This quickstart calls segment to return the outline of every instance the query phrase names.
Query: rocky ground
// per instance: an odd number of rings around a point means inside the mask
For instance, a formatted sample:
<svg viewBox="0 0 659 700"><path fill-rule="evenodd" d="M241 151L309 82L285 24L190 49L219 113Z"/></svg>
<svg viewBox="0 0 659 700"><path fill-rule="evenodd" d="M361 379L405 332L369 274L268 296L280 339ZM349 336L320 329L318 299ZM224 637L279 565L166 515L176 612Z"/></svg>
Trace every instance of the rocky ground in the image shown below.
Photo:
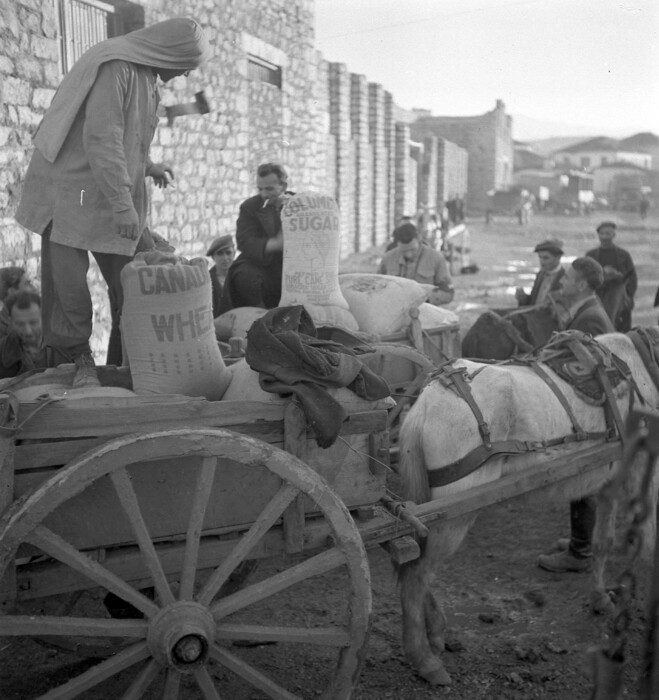
<svg viewBox="0 0 659 700"><path fill-rule="evenodd" d="M505 503L482 512L463 545L440 576L435 591L444 602L450 630L449 648L443 656L454 683L446 688L431 688L414 674L403 657L400 644L400 612L395 579L387 555L379 547L370 552L374 613L365 663L353 695L353 700L434 700L440 698L459 700L528 700L535 698L578 700L590 698L593 690L592 651L609 647L611 620L593 616L588 609L589 576L581 574L556 575L538 569L536 559L555 539L568 533L568 504L548 504L538 495L526 501ZM523 228L512 220L499 220L486 227L482 220L467 221L471 237L471 262L478 266L478 273L459 275L459 260L455 265L456 298L452 304L465 330L485 308L514 305L513 289L518 283L530 287L535 270L534 244L551 235L564 240L567 256L577 256L596 244L595 227L600 218L539 217ZM43 647L32 641L15 642L0 639L0 697L4 700L28 700L91 664L70 654ZM640 283L634 322L643 325L655 324L659 310L652 307L659 276L659 226L656 217L641 223L635 215L615 216L620 225L618 243L630 250L638 266ZM271 604L283 620L331 616L344 605L345 582L339 572L312 579L302 592L280 598ZM305 698L319 698L326 681L324 661L311 655L292 652L277 644L243 652L259 654L274 674L284 678L300 674L294 692ZM637 681L645 627L644 596L633 606L625 666L625 697L637 697ZM223 697L232 700L259 700L266 696L257 691L241 688L219 674ZM82 697L102 699L120 697L127 680L120 676ZM345 262L344 270L374 270L380 251L374 250ZM609 579L613 586L627 562L623 548L617 546ZM190 700L202 696L187 682L180 697ZM639 569L639 583L648 579L648 569Z"/></svg>

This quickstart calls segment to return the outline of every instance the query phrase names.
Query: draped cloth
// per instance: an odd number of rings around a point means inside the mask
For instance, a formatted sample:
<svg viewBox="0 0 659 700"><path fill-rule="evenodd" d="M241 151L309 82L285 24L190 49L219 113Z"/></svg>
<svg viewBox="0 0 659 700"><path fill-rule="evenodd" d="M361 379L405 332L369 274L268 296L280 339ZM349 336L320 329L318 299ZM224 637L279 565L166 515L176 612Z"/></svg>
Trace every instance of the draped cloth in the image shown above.
<svg viewBox="0 0 659 700"><path fill-rule="evenodd" d="M299 401L319 446L325 448L334 443L347 412L326 390L332 387L347 387L362 398L372 401L390 396L390 390L386 381L361 362L357 355L368 349L349 333L337 329L336 333L318 333L309 313L301 306L276 307L254 322L247 334L246 361L252 369L259 372L260 387L268 392L286 395L294 394ZM321 335L340 340L323 339Z"/></svg>
<svg viewBox="0 0 659 700"><path fill-rule="evenodd" d="M108 61L121 60L150 67L174 70L192 70L203 64L209 58L210 48L208 40L200 25L194 20L187 18L173 18L127 34L102 41L84 53L63 79L34 137L35 146L50 163L54 162L73 124L76 117L96 79L100 66Z"/></svg>

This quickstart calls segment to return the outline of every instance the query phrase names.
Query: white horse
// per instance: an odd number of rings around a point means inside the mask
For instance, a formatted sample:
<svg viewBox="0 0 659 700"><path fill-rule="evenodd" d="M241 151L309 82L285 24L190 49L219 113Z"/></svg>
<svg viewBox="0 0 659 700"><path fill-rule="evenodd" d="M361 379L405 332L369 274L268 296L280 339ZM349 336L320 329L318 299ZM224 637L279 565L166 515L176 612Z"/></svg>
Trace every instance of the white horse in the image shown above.
<svg viewBox="0 0 659 700"><path fill-rule="evenodd" d="M428 470L435 470L459 460L483 443L474 413L465 400L435 379L426 386L406 417L400 433L401 450L398 470L405 490L404 497L419 504L465 491L523 471L547 459L541 451L493 458L464 478L439 488L429 488ZM565 409L548 386L529 366L493 365L458 359L454 366L466 368L472 395L490 429L492 442L506 440L540 441L570 435L573 424ZM445 685L451 682L439 655L444 648L444 615L431 590L432 583L441 563L458 549L477 513L471 513L436 522L422 545L422 557L399 567L403 620L403 645L406 656L419 675L432 684ZM616 503L599 499L594 544L593 571L597 605L603 610L610 603L604 584L605 556L614 536ZM611 333L597 337L598 341L627 364L647 407L659 407L659 394L631 340L625 334ZM547 494L571 501L592 493L614 476L614 464L607 464L586 475L580 473L548 486ZM580 399L575 391L546 365L540 365L562 391L584 431L596 433L607 429L603 409ZM613 390L622 418L628 415L630 386L624 381ZM649 531L644 539L647 544L654 542L655 533ZM652 492L657 499L657 474ZM650 531L655 519L650 518ZM569 520L566 508L566 526Z"/></svg>

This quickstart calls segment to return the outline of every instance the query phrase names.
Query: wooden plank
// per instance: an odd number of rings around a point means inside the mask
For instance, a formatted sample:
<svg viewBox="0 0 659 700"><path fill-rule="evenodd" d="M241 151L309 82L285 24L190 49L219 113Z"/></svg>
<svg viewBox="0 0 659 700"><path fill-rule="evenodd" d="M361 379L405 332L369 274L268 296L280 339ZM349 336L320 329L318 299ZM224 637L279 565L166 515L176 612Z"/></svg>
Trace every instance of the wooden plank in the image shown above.
<svg viewBox="0 0 659 700"><path fill-rule="evenodd" d="M288 452L306 462L306 446L307 422L303 411L299 405L292 401L286 407L284 418L284 449ZM303 495L298 495L290 506L288 506L283 515L283 528L285 544L286 553L297 553L302 551L304 546L304 530L305 508Z"/></svg>
<svg viewBox="0 0 659 700"><path fill-rule="evenodd" d="M22 404L19 411L20 439L40 439L49 438L107 436L174 429L189 425L197 427L212 426L230 428L246 424L257 425L261 422L283 422L283 406L256 402L210 402L203 399L165 395L159 396L148 396L71 399L55 402L38 410L36 404Z"/></svg>
<svg viewBox="0 0 659 700"><path fill-rule="evenodd" d="M14 456L15 452L13 430L16 424L15 410L9 397L9 395L0 395L0 515L10 506L14 499ZM11 563L0 581L0 612L10 606L16 595L16 575L15 568Z"/></svg>

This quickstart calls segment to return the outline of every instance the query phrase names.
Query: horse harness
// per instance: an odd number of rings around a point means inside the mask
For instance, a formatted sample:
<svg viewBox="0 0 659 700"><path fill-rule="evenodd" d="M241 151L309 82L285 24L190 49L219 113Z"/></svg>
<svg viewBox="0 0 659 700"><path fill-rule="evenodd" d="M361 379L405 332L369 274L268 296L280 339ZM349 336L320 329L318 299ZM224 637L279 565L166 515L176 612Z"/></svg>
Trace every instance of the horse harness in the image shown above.
<svg viewBox="0 0 659 700"><path fill-rule="evenodd" d="M624 440L624 424L613 391L615 385L624 380L630 387L629 398L631 411L635 392L643 400L626 364L588 335L578 331L565 331L560 333L555 333L552 339L539 354L492 363L498 365L514 364L528 365L553 393L569 417L572 425L572 433L565 436L539 441L510 440L492 441L489 426L472 394L470 383L484 367L469 376L466 367L455 367L452 360L443 363L429 376L428 381L435 379L466 401L476 419L482 443L462 458L448 465L429 471L429 485L433 488L447 485L467 476L475 471L491 458L502 455L516 455L532 452L544 452L550 447L593 439ZM606 424L606 431L588 432L584 430L565 396L556 383L540 364L541 362L550 366L560 376L570 382L581 397L588 402L603 406ZM598 397L593 390L593 382L599 385L601 393ZM577 384L580 375L581 387ZM580 369L575 373L574 366Z"/></svg>

